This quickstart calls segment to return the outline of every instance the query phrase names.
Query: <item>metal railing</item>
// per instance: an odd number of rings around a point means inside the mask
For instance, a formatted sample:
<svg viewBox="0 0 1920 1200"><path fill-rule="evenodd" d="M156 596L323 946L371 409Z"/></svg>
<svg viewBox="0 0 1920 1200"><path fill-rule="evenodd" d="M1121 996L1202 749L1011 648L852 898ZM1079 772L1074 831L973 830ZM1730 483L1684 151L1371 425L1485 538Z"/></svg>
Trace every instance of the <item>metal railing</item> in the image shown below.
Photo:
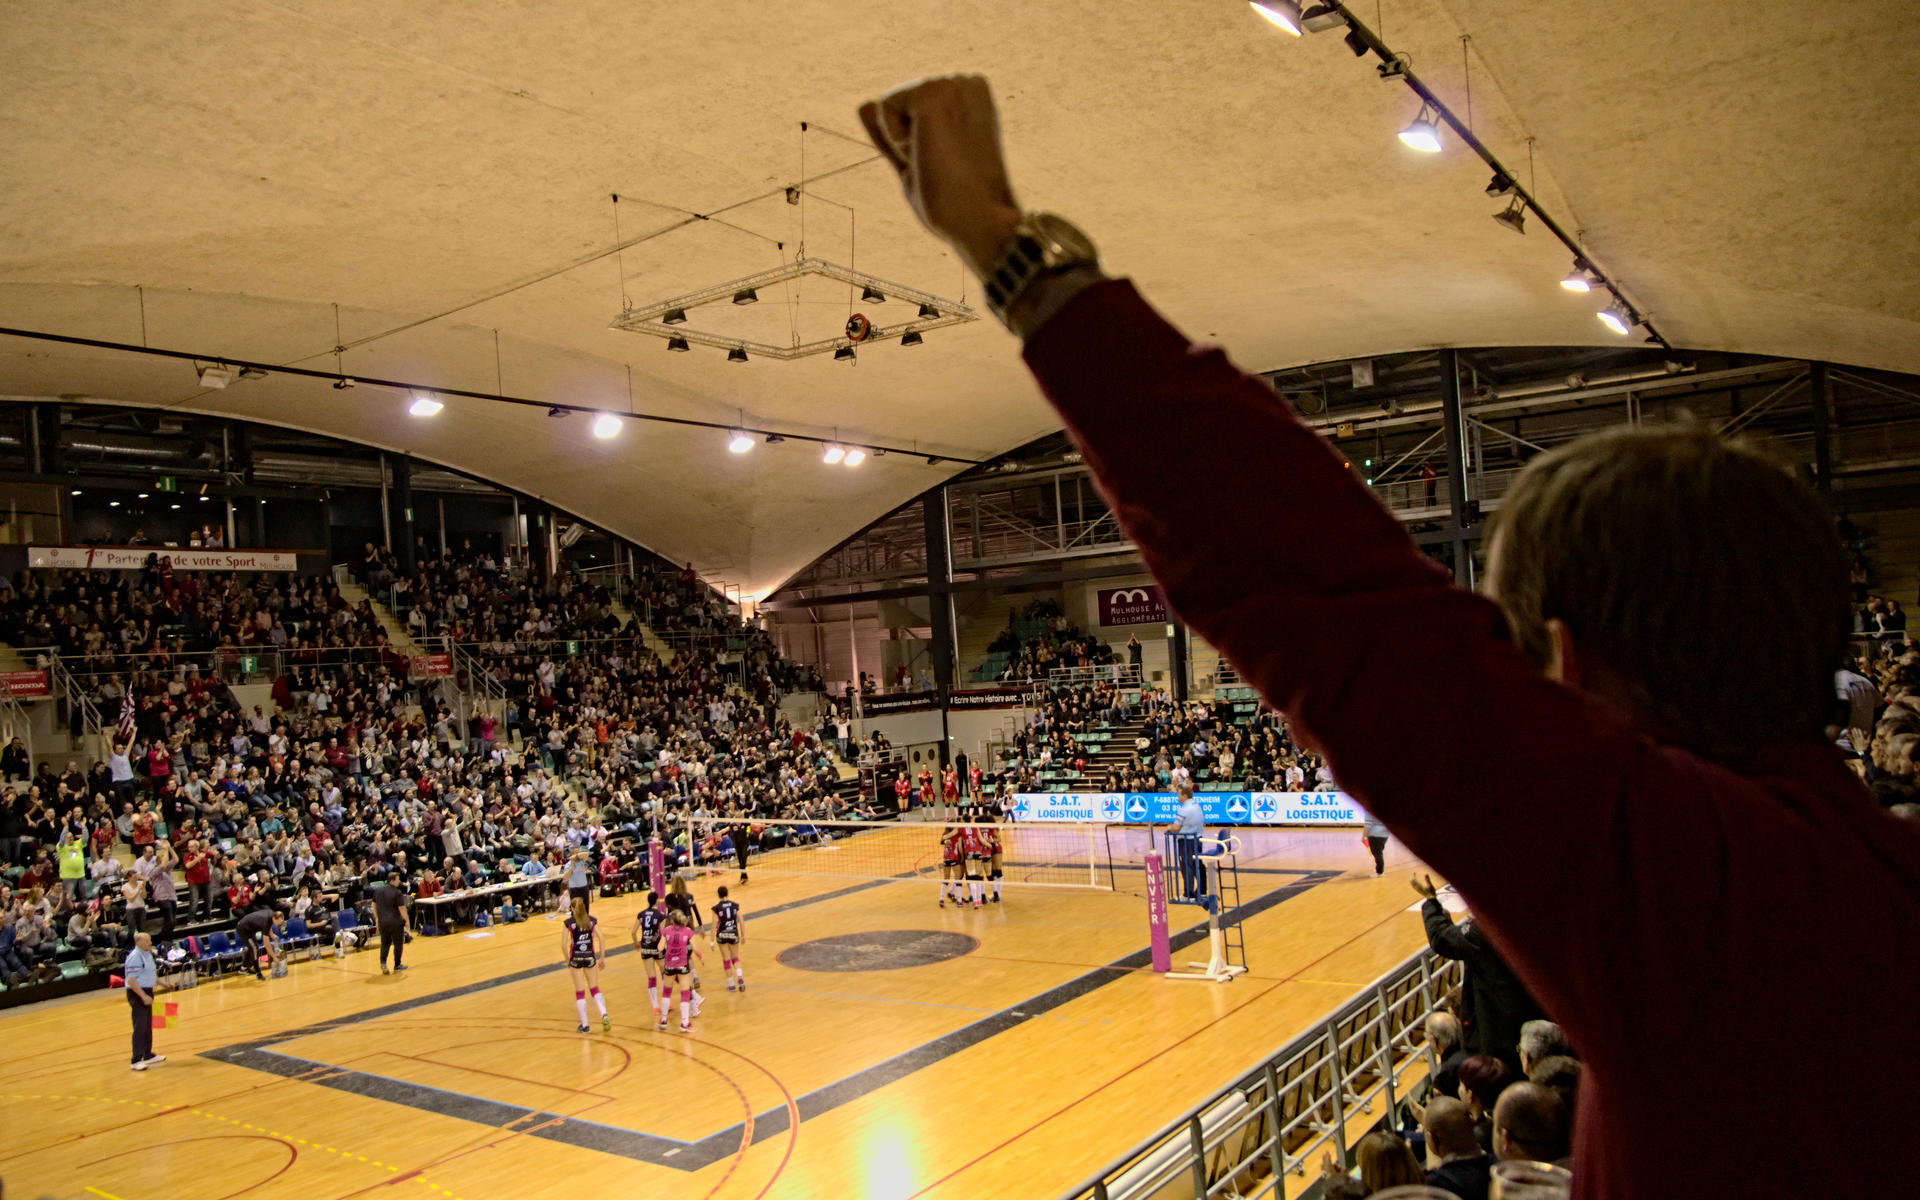
<svg viewBox="0 0 1920 1200"><path fill-rule="evenodd" d="M1139 666L1129 663L1114 663L1094 666L1061 668L1053 670L1047 676L1048 687L1069 687L1095 683L1112 683L1122 686L1139 687L1141 682L1141 671Z"/></svg>
<svg viewBox="0 0 1920 1200"><path fill-rule="evenodd" d="M1461 966L1423 948L1247 1072L1067 1192L1062 1200L1157 1200L1191 1194L1193 1198L1284 1196L1283 1180L1289 1173L1304 1181L1324 1153L1332 1152L1343 1167L1351 1164L1349 1125L1391 1119L1408 1090L1401 1081L1417 1068L1435 1069L1423 1025L1463 974Z"/></svg>

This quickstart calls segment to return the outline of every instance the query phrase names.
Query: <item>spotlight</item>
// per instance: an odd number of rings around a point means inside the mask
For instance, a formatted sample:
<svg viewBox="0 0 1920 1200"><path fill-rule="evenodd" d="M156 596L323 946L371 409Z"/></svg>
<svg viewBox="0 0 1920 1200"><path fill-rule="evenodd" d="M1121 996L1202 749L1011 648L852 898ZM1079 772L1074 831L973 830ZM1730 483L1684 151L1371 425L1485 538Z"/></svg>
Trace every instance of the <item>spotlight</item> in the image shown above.
<svg viewBox="0 0 1920 1200"><path fill-rule="evenodd" d="M198 367L198 376L201 386L215 390L225 389L238 377L236 370L221 363Z"/></svg>
<svg viewBox="0 0 1920 1200"><path fill-rule="evenodd" d="M149 493L143 492L137 494L137 498L143 500L149 498Z"/></svg>
<svg viewBox="0 0 1920 1200"><path fill-rule="evenodd" d="M736 430L732 434L728 443L728 450L735 454L742 454L751 450L754 444L752 438L743 431Z"/></svg>
<svg viewBox="0 0 1920 1200"><path fill-rule="evenodd" d="M686 323L687 317L684 309L671 309L662 315L661 322L666 325L673 326Z"/></svg>
<svg viewBox="0 0 1920 1200"><path fill-rule="evenodd" d="M1502 172L1495 171L1485 190L1488 196L1494 198L1509 196L1515 194L1515 183Z"/></svg>
<svg viewBox="0 0 1920 1200"><path fill-rule="evenodd" d="M922 345L924 340L921 333L917 331L909 331L900 338L900 345L907 347Z"/></svg>
<svg viewBox="0 0 1920 1200"><path fill-rule="evenodd" d="M108 502L110 507L120 507L121 502L117 500Z"/></svg>
<svg viewBox="0 0 1920 1200"><path fill-rule="evenodd" d="M1561 286L1568 291L1579 293L1586 293L1592 290L1596 280L1581 263L1576 263L1572 272L1561 281Z"/></svg>
<svg viewBox="0 0 1920 1200"><path fill-rule="evenodd" d="M870 452L872 457L876 458L885 456L887 452L885 449L875 449Z"/></svg>
<svg viewBox="0 0 1920 1200"><path fill-rule="evenodd" d="M872 285L868 284L863 287L861 299L865 303L884 303L886 299L885 295Z"/></svg>
<svg viewBox="0 0 1920 1200"><path fill-rule="evenodd" d="M356 384L352 378L342 376L332 384L333 390L346 390L354 388Z"/></svg>
<svg viewBox="0 0 1920 1200"><path fill-rule="evenodd" d="M686 352L690 351L690 345L687 339L680 337L675 337L668 339L666 348L671 352Z"/></svg>
<svg viewBox="0 0 1920 1200"><path fill-rule="evenodd" d="M207 502L211 500L211 497L207 495L203 493L197 498L201 502Z"/></svg>
<svg viewBox="0 0 1920 1200"><path fill-rule="evenodd" d="M1368 53L1369 48L1366 41L1357 29L1350 29L1343 40L1352 53L1357 57L1361 57Z"/></svg>
<svg viewBox="0 0 1920 1200"><path fill-rule="evenodd" d="M1304 31L1319 33L1338 27L1346 23L1346 19L1339 9L1330 4L1320 3L1306 9L1303 14L1301 24Z"/></svg>
<svg viewBox="0 0 1920 1200"><path fill-rule="evenodd" d="M69 493L73 496L79 496L83 494L82 489L74 489Z"/></svg>
<svg viewBox="0 0 1920 1200"><path fill-rule="evenodd" d="M925 463L930 466L938 466L943 460L938 456L928 456Z"/></svg>
<svg viewBox="0 0 1920 1200"><path fill-rule="evenodd" d="M432 417L441 412L444 407L443 403L429 395L423 394L417 394L410 404L408 411L410 415L417 417Z"/></svg>
<svg viewBox="0 0 1920 1200"><path fill-rule="evenodd" d="M766 444L771 445L782 444L787 440L783 436L776 433L768 433L764 440Z"/></svg>
<svg viewBox="0 0 1920 1200"><path fill-rule="evenodd" d="M835 362L857 362L857 355L855 349L851 346L843 346L834 351L833 357Z"/></svg>
<svg viewBox="0 0 1920 1200"><path fill-rule="evenodd" d="M558 406L553 406L548 409L547 416L554 419L565 419L569 414L568 410Z"/></svg>
<svg viewBox="0 0 1920 1200"><path fill-rule="evenodd" d="M846 456L846 451L838 445L828 445L823 452L823 462L830 465L840 463Z"/></svg>
<svg viewBox="0 0 1920 1200"><path fill-rule="evenodd" d="M1400 139L1411 148L1428 153L1438 152L1441 148L1438 129L1434 123L1429 107L1423 103L1415 120L1399 133Z"/></svg>
<svg viewBox="0 0 1920 1200"><path fill-rule="evenodd" d="M618 435L622 428L622 422L620 418L612 414L604 413L596 417L591 426L591 431L594 437L604 440L613 438Z"/></svg>
<svg viewBox="0 0 1920 1200"><path fill-rule="evenodd" d="M748 361L748 356L746 352L743 348L737 347L730 350L727 355L727 361L734 363L743 363Z"/></svg>
<svg viewBox="0 0 1920 1200"><path fill-rule="evenodd" d="M731 302L736 305L747 305L756 303L758 299L756 289L748 288L735 293Z"/></svg>
<svg viewBox="0 0 1920 1200"><path fill-rule="evenodd" d="M255 367L244 367L239 370L237 378L243 380L254 378L264 378L268 375L266 371Z"/></svg>
<svg viewBox="0 0 1920 1200"><path fill-rule="evenodd" d="M1300 36L1302 13L1300 5L1292 0L1250 0L1250 6L1261 16L1284 32L1294 36Z"/></svg>
<svg viewBox="0 0 1920 1200"><path fill-rule="evenodd" d="M174 503L169 506L173 510L177 510L182 506L178 503Z"/></svg>
<svg viewBox="0 0 1920 1200"><path fill-rule="evenodd" d="M1525 219L1524 206L1517 196L1507 208L1493 215L1493 219L1500 224L1518 234L1525 235Z"/></svg>
<svg viewBox="0 0 1920 1200"><path fill-rule="evenodd" d="M1635 322L1631 310L1623 303L1617 303L1602 310L1596 314L1599 320L1612 332L1618 335L1627 335Z"/></svg>
<svg viewBox="0 0 1920 1200"><path fill-rule="evenodd" d="M846 467L856 467L864 461L868 454L863 450L857 448L846 451L843 462Z"/></svg>
<svg viewBox="0 0 1920 1200"><path fill-rule="evenodd" d="M922 303L919 307L918 314L919 318L927 320L939 319L942 315L939 309L932 304Z"/></svg>

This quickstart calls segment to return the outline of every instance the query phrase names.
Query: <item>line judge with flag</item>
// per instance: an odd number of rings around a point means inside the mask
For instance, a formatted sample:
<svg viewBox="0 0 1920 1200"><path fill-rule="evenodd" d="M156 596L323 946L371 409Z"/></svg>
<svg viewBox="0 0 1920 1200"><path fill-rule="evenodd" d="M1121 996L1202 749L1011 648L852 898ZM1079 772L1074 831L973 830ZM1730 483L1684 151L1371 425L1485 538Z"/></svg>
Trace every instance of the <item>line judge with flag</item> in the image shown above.
<svg viewBox="0 0 1920 1200"><path fill-rule="evenodd" d="M132 1047L131 1070L141 1071L164 1062L166 1057L153 1053L152 1046L154 993L157 986L157 966L149 933L141 932L135 935L135 947L128 953L124 967L125 985L132 1019Z"/></svg>

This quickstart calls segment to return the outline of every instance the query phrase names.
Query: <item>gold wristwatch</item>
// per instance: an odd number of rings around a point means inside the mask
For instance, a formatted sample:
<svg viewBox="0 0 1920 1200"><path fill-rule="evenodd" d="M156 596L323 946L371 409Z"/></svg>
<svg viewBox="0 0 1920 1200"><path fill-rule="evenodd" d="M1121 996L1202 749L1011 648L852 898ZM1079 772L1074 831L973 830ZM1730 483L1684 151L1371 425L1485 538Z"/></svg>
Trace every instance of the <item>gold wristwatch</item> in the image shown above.
<svg viewBox="0 0 1920 1200"><path fill-rule="evenodd" d="M1056 213L1037 211L1026 214L1014 230L1011 240L984 278L988 306L1003 323L1008 323L1008 311L1038 279L1080 268L1098 268L1098 251L1086 233Z"/></svg>

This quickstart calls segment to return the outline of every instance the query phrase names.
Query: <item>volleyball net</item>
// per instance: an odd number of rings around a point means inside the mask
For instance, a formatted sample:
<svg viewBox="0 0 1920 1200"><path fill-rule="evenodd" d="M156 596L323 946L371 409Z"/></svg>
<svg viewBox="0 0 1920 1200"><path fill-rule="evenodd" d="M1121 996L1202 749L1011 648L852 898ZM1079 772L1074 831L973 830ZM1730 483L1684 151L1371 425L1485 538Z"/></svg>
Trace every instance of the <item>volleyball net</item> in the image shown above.
<svg viewBox="0 0 1920 1200"><path fill-rule="evenodd" d="M699 874L723 874L740 869L735 839L745 838L749 873L863 880L940 880L944 875L944 841L959 832L964 855L969 831L982 839L998 834L1002 880L1008 886L1126 890L1130 872L1137 879L1140 864L1133 845L1147 846L1146 840L1126 837L1126 831L1100 824L1030 824L975 822L758 820L742 823L682 816L660 830L670 865Z"/></svg>

